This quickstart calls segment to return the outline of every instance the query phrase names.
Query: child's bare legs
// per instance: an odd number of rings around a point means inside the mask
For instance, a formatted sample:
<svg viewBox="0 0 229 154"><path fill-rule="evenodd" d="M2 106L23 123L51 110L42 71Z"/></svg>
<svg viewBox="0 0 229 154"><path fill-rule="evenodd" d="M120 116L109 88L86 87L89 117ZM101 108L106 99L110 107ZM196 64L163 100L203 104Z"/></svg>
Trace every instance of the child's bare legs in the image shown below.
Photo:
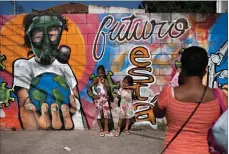
<svg viewBox="0 0 229 154"><path fill-rule="evenodd" d="M100 130L103 130L101 122L101 119L97 119L98 127L99 125Z"/></svg>
<svg viewBox="0 0 229 154"><path fill-rule="evenodd" d="M108 118L105 118L105 126L104 131L105 133L109 133L108 126Z"/></svg>
<svg viewBox="0 0 229 154"><path fill-rule="evenodd" d="M100 97L99 99L95 99L95 103L98 116L97 114L97 122L99 126L100 130L100 135L101 137L105 136L105 132L107 134L109 134L108 125L108 120L110 116L110 111L108 110L110 110L108 102L106 97ZM101 118L102 112L103 112L105 120L105 127L103 132L103 128L101 122Z"/></svg>
<svg viewBox="0 0 229 154"><path fill-rule="evenodd" d="M128 136L130 133L129 131L130 119L126 119L126 121L125 132Z"/></svg>
<svg viewBox="0 0 229 154"><path fill-rule="evenodd" d="M117 129L119 133L120 133L123 120L124 119L119 119L118 124L118 128Z"/></svg>
<svg viewBox="0 0 229 154"><path fill-rule="evenodd" d="M118 125L115 136L118 137L120 135L122 123L123 121L124 120L119 118Z"/></svg>
<svg viewBox="0 0 229 154"><path fill-rule="evenodd" d="M102 102L101 98L97 99L94 100L96 108L97 116L97 121L100 131L100 136L102 137L106 136L104 134L103 128L101 122L102 108Z"/></svg>
<svg viewBox="0 0 229 154"><path fill-rule="evenodd" d="M111 116L110 109L107 99L106 98L104 99L103 110L105 122L105 126L104 129L105 134L109 134L110 132L109 133L108 123L109 119Z"/></svg>
<svg viewBox="0 0 229 154"><path fill-rule="evenodd" d="M126 119L126 123L125 130L129 130L130 120L131 119Z"/></svg>
<svg viewBox="0 0 229 154"><path fill-rule="evenodd" d="M103 128L101 123L101 119L97 118L97 122L100 129L100 137L104 137L105 136Z"/></svg>

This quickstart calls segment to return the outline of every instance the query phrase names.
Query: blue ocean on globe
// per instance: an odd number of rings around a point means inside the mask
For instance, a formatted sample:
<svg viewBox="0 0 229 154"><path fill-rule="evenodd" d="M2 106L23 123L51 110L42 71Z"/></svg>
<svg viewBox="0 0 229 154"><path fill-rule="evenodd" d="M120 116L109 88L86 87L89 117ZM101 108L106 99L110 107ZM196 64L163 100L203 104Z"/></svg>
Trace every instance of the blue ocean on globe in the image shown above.
<svg viewBox="0 0 229 154"><path fill-rule="evenodd" d="M62 77L54 73L43 73L36 77L32 79L32 80L29 91L29 96L30 100L35 106L38 112L39 110L40 112L42 103L46 103L49 105L49 109L51 108L51 104L56 103L58 104L60 110L61 105L64 104L69 104L70 98L69 100L70 93L71 95L70 89L65 79L65 78Z"/></svg>

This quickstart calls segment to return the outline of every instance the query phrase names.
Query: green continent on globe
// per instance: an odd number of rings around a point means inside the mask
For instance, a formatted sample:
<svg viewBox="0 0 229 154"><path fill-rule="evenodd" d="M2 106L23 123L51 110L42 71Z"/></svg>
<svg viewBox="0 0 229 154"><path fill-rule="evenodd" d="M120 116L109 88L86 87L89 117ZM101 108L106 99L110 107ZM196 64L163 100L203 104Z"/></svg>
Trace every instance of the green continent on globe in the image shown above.
<svg viewBox="0 0 229 154"><path fill-rule="evenodd" d="M36 84L40 81L40 77L36 77L38 78L34 78L32 81L31 85L34 87L36 85L38 85Z"/></svg>
<svg viewBox="0 0 229 154"><path fill-rule="evenodd" d="M63 104L62 102L64 101L64 97L61 92L57 89L53 89L53 94L55 98L56 102L54 103L57 103L59 106Z"/></svg>
<svg viewBox="0 0 229 154"><path fill-rule="evenodd" d="M41 107L42 103L45 103L46 98L46 94L43 92L39 90L35 90L32 95L33 95L33 98L39 102L39 103Z"/></svg>
<svg viewBox="0 0 229 154"><path fill-rule="evenodd" d="M55 81L59 84L64 88L68 88L68 86L64 79L65 78L63 78L60 76L56 76L52 79Z"/></svg>

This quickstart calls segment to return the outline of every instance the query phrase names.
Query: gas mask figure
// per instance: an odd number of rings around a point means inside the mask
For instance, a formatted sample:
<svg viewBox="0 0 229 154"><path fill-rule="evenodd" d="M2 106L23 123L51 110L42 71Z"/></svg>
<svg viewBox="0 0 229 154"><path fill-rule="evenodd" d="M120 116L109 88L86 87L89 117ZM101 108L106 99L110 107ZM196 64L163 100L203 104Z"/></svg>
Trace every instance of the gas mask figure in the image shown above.
<svg viewBox="0 0 229 154"><path fill-rule="evenodd" d="M28 59L19 59L14 62L14 88L17 96L20 98L18 102L19 106L19 111L22 127L27 130L34 129L49 129L51 128L56 129L84 129L85 120L79 99L78 85L77 80L68 62L70 55L70 47L62 45L58 48L61 38L63 30L67 30L67 21L62 16L56 15L38 15L30 14L24 17L23 24L25 28L25 43L31 50L34 56ZM35 89L37 94L36 99L40 99L40 104L37 104L33 97L35 94L31 92L34 86L33 81L48 74L52 74L57 75L55 79L59 85L64 86L64 82L69 87L69 91L64 98L60 92L53 94L53 89L51 89L52 82L55 83L55 81L51 80L49 85L45 84L43 89ZM47 94L51 92L52 95L49 100ZM48 82L48 78L45 78L43 83ZM51 100L50 99L55 97L55 99Z"/></svg>
<svg viewBox="0 0 229 154"><path fill-rule="evenodd" d="M57 48L59 44L61 38L62 32L64 28L66 29L62 22L59 20L57 16L38 16L33 18L32 23L29 27L26 33L31 43L31 47L33 52L35 56L35 60L39 63L43 65L50 65L55 59L56 57L60 62L65 63L67 63L70 55L70 50L71 49L66 46L62 47L59 48L63 50L59 50L58 52Z"/></svg>

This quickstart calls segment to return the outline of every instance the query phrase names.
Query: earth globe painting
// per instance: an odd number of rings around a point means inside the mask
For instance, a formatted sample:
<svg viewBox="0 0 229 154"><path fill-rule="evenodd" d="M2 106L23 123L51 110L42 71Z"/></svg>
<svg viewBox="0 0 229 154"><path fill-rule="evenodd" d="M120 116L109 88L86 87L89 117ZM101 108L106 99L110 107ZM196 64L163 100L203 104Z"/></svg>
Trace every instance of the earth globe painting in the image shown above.
<svg viewBox="0 0 229 154"><path fill-rule="evenodd" d="M43 73L32 79L32 80L29 91L29 96L31 103L35 105L37 111L40 111L42 103L47 103L49 106L49 110L51 106L51 104L56 103L58 104L60 110L61 105L64 104L69 104L70 89L65 79L65 78L62 77L54 73Z"/></svg>

